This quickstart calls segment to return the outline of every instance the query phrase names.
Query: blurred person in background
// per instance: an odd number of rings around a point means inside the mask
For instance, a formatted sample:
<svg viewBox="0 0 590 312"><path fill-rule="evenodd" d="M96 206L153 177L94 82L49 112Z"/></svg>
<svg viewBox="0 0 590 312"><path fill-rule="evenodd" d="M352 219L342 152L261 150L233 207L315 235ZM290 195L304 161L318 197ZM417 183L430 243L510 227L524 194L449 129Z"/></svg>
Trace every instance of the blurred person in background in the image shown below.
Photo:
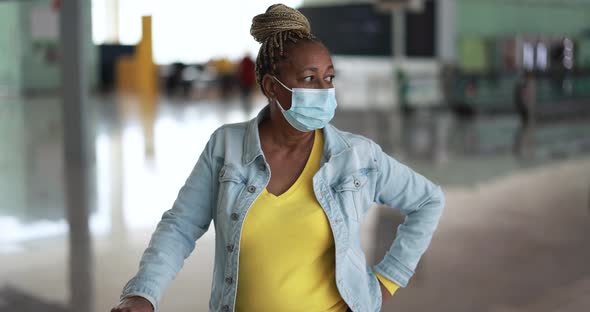
<svg viewBox="0 0 590 312"><path fill-rule="evenodd" d="M411 108L408 102L409 84L408 76L404 70L400 69L396 71L396 78L398 90L398 99L401 108L401 112L405 114L411 113Z"/></svg>
<svg viewBox="0 0 590 312"><path fill-rule="evenodd" d="M215 67L217 73L220 86L221 95L222 99L227 100L230 96L234 88L235 65L229 59L224 57L214 61L213 63Z"/></svg>
<svg viewBox="0 0 590 312"><path fill-rule="evenodd" d="M209 311L335 311L380 311L383 302L399 288L407 286L422 255L428 247L444 207L444 197L441 188L385 154L377 144L361 136L341 131L329 124L337 106L333 82L335 71L329 51L310 31L309 21L298 11L278 3L253 19L251 34L261 45L256 62L256 79L269 103L252 121L223 126L214 132L171 209L164 214L141 260L139 272L124 287L120 304L112 312L147 312L156 309L164 291L195 247L195 243L208 229L212 220L215 225L215 258ZM399 209L407 217L398 230L395 241L380 263L373 267L368 267L360 242L360 225L374 202Z"/></svg>
<svg viewBox="0 0 590 312"><path fill-rule="evenodd" d="M242 103L245 111L248 115L252 109L252 92L256 83L255 68L255 64L248 53L240 62L238 66L238 72L237 72L240 85Z"/></svg>
<svg viewBox="0 0 590 312"><path fill-rule="evenodd" d="M532 133L534 125L534 119L536 96L536 86L534 74L531 72L525 72L527 73L522 73L516 82L514 90L514 101L515 109L519 117L520 125L515 135L513 151L516 156L521 157L530 157L532 145Z"/></svg>

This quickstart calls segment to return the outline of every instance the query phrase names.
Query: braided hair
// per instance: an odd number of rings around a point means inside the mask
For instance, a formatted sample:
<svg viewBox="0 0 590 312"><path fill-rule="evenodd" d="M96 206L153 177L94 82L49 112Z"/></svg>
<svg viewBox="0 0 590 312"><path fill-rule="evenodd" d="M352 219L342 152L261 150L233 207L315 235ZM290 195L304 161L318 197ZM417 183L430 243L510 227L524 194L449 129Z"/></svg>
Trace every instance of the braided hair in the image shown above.
<svg viewBox="0 0 590 312"><path fill-rule="evenodd" d="M282 4L274 4L269 7L265 13L257 15L253 19L250 32L256 41L262 44L259 51L256 61L256 80L263 93L265 93L262 87L262 80L265 74L278 74L277 64L285 59L285 45L295 43L300 40L309 40L321 43L310 31L310 25L308 20L302 13L297 10Z"/></svg>

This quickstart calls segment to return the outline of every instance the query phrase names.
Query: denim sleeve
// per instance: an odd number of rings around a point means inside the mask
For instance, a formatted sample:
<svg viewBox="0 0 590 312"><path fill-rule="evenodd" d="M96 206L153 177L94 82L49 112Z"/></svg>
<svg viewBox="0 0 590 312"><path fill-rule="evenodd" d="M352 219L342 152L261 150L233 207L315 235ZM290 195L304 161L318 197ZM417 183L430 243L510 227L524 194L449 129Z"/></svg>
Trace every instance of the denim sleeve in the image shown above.
<svg viewBox="0 0 590 312"><path fill-rule="evenodd" d="M172 208L164 213L161 220L151 238L150 242L141 259L138 273L124 287L121 297L140 296L148 299L156 310L164 290L174 278L183 265L185 260L194 249L196 240L200 238L208 229L212 219L213 184L212 146L212 140L210 140L184 185L180 190Z"/></svg>
<svg viewBox="0 0 590 312"><path fill-rule="evenodd" d="M379 170L379 175L377 179L374 202L398 209L406 216L404 223L398 227L396 238L380 263L375 266L374 270L402 287L406 287L422 255L428 247L444 208L444 195L440 187L434 184L421 175L384 153L378 145L372 143L373 156Z"/></svg>

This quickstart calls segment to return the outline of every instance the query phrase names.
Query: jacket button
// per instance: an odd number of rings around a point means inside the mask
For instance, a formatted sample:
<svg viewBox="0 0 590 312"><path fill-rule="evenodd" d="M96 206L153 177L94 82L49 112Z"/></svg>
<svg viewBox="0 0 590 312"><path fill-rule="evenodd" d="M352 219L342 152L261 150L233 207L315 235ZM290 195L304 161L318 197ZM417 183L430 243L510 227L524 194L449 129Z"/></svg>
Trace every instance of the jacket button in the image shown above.
<svg viewBox="0 0 590 312"><path fill-rule="evenodd" d="M234 245L228 245L227 244L226 249L228 252L233 252L234 249Z"/></svg>
<svg viewBox="0 0 590 312"><path fill-rule="evenodd" d="M249 187L248 185L247 191L250 193L254 193L256 191L256 187L252 185L250 185Z"/></svg>
<svg viewBox="0 0 590 312"><path fill-rule="evenodd" d="M228 284L232 284L233 282L233 278L231 277L227 277L225 280L226 283Z"/></svg>
<svg viewBox="0 0 590 312"><path fill-rule="evenodd" d="M222 307L222 311L225 312L229 312L230 310L230 309L229 305L225 305Z"/></svg>
<svg viewBox="0 0 590 312"><path fill-rule="evenodd" d="M263 164L262 163L259 167L260 172L261 171L265 171L266 170L266 166Z"/></svg>
<svg viewBox="0 0 590 312"><path fill-rule="evenodd" d="M355 187L358 188L359 188L361 184L360 181L355 179L354 182Z"/></svg>
<svg viewBox="0 0 590 312"><path fill-rule="evenodd" d="M231 214L231 218L233 221L237 221L239 219L239 215L237 213L233 213Z"/></svg>

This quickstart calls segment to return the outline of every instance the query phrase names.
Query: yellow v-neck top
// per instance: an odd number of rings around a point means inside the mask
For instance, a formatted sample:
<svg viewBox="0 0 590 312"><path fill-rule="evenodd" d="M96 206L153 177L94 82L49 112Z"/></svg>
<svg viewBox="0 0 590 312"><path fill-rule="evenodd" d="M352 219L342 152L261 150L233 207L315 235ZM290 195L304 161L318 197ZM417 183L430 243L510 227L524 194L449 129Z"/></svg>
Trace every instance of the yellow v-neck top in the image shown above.
<svg viewBox="0 0 590 312"><path fill-rule="evenodd" d="M273 195L265 189L249 209L243 225L240 246L236 312L253 311L262 312L291 311L311 311L344 312L348 309L337 289L335 281L335 249L333 236L327 217L316 199L312 185L312 177L319 170L323 147L323 136L321 130L316 130L312 151L302 172L294 184L285 192L279 196ZM392 292L388 285L383 284Z"/></svg>

